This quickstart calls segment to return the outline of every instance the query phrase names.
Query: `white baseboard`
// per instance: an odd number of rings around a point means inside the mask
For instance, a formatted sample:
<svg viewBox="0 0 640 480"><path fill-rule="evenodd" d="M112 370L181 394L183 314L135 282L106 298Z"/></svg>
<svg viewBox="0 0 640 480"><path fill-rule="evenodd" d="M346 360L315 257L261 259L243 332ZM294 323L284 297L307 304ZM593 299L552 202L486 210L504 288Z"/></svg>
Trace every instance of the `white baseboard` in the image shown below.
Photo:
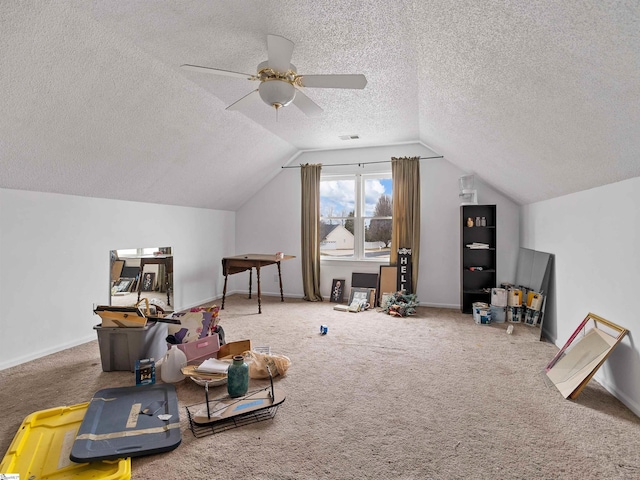
<svg viewBox="0 0 640 480"><path fill-rule="evenodd" d="M176 312L186 310L206 304L211 303L215 303L221 306L222 294L205 299L202 299L196 302L189 305L177 307L175 309ZM226 297L236 294L241 295L248 295L249 291L247 290L235 290L227 292ZM264 297L280 297L280 292L265 292L263 291L261 295ZM303 298L303 295L297 295L283 294L284 298ZM252 298L257 298L257 292L254 290L252 290Z"/></svg>
<svg viewBox="0 0 640 480"><path fill-rule="evenodd" d="M176 312L187 310L196 307L209 303L216 302L222 298L222 295L217 295L219 296L211 297L208 299L204 299L190 305L180 307L175 309Z"/></svg>
<svg viewBox="0 0 640 480"><path fill-rule="evenodd" d="M640 417L640 405L635 401L616 389L615 386L606 381L602 375L596 374L594 378L599 383L610 393L619 400L633 412L636 416Z"/></svg>
<svg viewBox="0 0 640 480"><path fill-rule="evenodd" d="M419 302L419 306L422 306L436 308L440 308L453 309L460 310L460 305L458 304L442 304L427 302Z"/></svg>
<svg viewBox="0 0 640 480"><path fill-rule="evenodd" d="M280 291L274 292L270 292L262 291L261 294L262 297L280 297ZM283 296L285 298L302 298L305 296L302 294L288 294L284 293ZM227 296L234 294L248 295L249 293L248 289L246 290L238 290L231 293L227 293ZM252 299L255 297L257 300L257 292L254 290L252 290Z"/></svg>
<svg viewBox="0 0 640 480"><path fill-rule="evenodd" d="M0 362L0 370L4 370L27 362L42 358L42 357L68 349L97 339L97 334L87 335L70 342L49 347L49 348L37 351L30 351L26 354L16 358L13 358L6 362Z"/></svg>

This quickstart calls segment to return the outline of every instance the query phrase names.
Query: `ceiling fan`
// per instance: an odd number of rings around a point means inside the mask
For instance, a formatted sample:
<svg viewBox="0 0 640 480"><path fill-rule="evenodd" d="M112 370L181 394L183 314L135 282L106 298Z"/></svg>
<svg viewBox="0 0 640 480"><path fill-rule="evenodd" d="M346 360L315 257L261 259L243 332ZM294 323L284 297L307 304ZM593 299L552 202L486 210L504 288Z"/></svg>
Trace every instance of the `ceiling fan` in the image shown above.
<svg viewBox="0 0 640 480"><path fill-rule="evenodd" d="M234 77L260 82L258 88L228 106L226 110L237 110L252 100L257 93L266 104L275 108L276 112L281 108L293 104L308 116L318 116L323 110L297 87L324 88L363 89L368 82L363 74L311 75L304 75L298 74L295 66L290 63L294 46L293 42L281 36L275 35L267 35L268 60L262 62L258 65L256 74L248 74L208 67L185 64L181 68L194 71Z"/></svg>

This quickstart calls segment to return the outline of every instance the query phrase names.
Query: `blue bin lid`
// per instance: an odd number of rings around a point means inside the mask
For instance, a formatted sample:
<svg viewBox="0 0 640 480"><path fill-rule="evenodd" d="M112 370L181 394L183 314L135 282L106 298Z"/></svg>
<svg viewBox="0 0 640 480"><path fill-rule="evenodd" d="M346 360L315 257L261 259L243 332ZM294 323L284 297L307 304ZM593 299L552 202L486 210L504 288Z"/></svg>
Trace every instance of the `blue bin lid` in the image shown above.
<svg viewBox="0 0 640 480"><path fill-rule="evenodd" d="M155 384L149 385L103 389L94 394L78 432L70 454L70 459L77 463L141 456L169 451L177 448L181 441L178 404L175 388L172 384ZM163 414L171 416L165 420L158 417Z"/></svg>

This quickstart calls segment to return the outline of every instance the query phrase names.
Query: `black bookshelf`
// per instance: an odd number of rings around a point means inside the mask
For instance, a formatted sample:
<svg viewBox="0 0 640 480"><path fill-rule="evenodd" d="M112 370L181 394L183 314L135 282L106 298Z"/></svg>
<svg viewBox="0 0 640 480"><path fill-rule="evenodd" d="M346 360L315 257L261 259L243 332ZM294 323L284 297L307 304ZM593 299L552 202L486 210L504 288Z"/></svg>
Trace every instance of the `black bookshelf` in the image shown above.
<svg viewBox="0 0 640 480"><path fill-rule="evenodd" d="M460 296L461 312L466 313L472 313L472 303L477 302L490 303L491 295L491 289L496 286L496 240L497 236L496 219L496 205L461 205L460 210L461 248ZM471 248L467 246L474 243L488 245L490 248Z"/></svg>

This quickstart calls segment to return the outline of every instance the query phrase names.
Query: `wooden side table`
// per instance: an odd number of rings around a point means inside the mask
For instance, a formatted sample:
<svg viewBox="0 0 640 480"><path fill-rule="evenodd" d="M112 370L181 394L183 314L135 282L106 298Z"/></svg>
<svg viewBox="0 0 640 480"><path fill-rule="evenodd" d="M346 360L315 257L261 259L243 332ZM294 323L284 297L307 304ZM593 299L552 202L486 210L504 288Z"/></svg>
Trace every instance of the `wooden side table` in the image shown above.
<svg viewBox="0 0 640 480"><path fill-rule="evenodd" d="M226 257L222 259L223 274L225 277L221 310L224 308L227 287L228 275L249 271L249 298L251 298L252 284L252 269L256 268L256 273L258 288L258 313L261 313L261 295L260 272L261 268L269 265L276 264L278 269L279 284L281 297L283 303L284 301L280 262L282 261L295 258L295 256L285 255L280 257L275 255L261 254L245 254L231 257Z"/></svg>

